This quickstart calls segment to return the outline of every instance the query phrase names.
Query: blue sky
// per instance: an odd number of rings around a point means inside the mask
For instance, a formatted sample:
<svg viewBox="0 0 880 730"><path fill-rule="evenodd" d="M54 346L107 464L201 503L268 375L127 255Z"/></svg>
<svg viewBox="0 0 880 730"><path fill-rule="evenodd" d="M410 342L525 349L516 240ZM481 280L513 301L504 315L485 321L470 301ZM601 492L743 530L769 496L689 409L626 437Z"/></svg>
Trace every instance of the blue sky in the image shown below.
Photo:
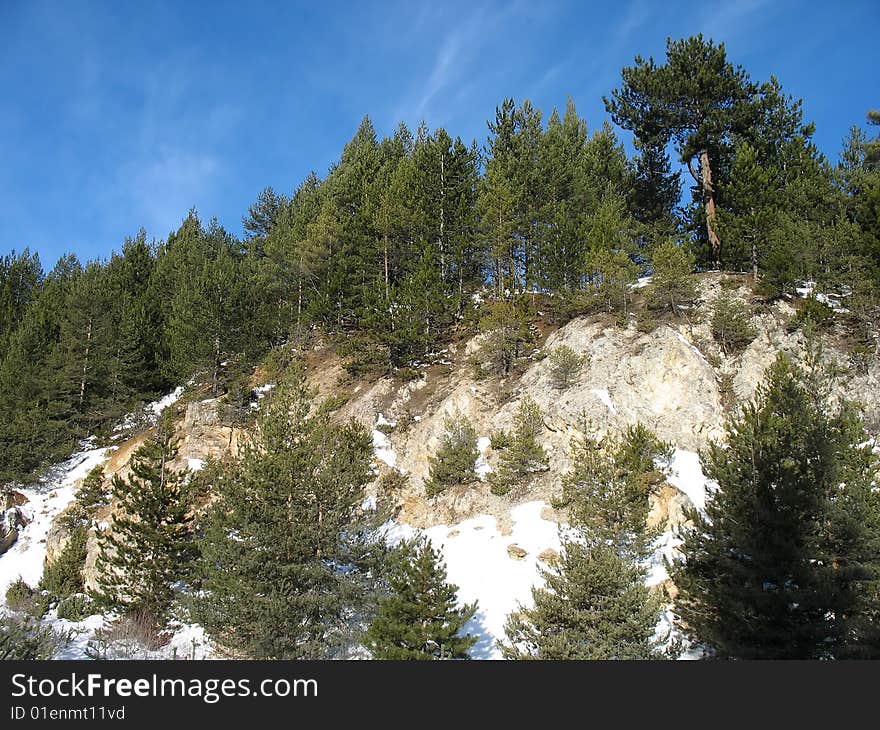
<svg viewBox="0 0 880 730"><path fill-rule="evenodd" d="M367 113L381 134L390 133L400 119L415 127L422 118L468 140L486 141L486 123L503 97L528 98L547 113L571 96L593 130L607 117L600 98L620 83L620 69L638 54L663 59L666 36L681 37L699 32L726 43L729 57L761 81L774 72L788 93L804 98L806 117L817 122L816 143L834 160L850 125L863 123L866 110L880 105L875 42L880 16L877 0L822 2L783 0L648 1L412 2L85 2L0 0L0 253L31 246L48 268L66 250L86 258L105 257L143 225L151 238L164 238L194 205L205 220L213 216L237 234L242 214L265 185L288 193L312 169L323 175Z"/></svg>

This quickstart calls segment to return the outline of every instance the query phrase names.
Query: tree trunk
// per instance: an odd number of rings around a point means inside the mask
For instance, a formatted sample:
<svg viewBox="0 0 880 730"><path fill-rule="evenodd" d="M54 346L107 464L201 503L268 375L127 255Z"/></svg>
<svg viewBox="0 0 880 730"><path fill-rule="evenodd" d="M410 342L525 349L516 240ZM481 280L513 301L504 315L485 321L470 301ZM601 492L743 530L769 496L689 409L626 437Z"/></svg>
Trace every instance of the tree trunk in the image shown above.
<svg viewBox="0 0 880 730"><path fill-rule="evenodd" d="M221 343L219 335L214 338L214 364L212 380L212 395L216 395L218 391L218 386L220 363L220 345Z"/></svg>
<svg viewBox="0 0 880 730"><path fill-rule="evenodd" d="M86 338L86 344L80 385L79 400L80 404L83 404L86 388L87 375L89 360L90 350L92 335L93 319L89 318L87 327Z"/></svg>
<svg viewBox="0 0 880 730"><path fill-rule="evenodd" d="M441 280L446 281L446 262L445 239L445 198L446 194L445 185L445 156L441 150L440 161L440 207L439 230L439 241L438 239L440 258L440 270Z"/></svg>
<svg viewBox="0 0 880 730"><path fill-rule="evenodd" d="M753 275L753 281L757 283L759 276L758 260L757 241L753 237L751 247L751 252Z"/></svg>
<svg viewBox="0 0 880 730"><path fill-rule="evenodd" d="M714 228L716 216L716 207L711 169L708 150L704 149L700 152L701 181L705 207L707 235L712 249L715 267L720 269L720 252L721 242Z"/></svg>
<svg viewBox="0 0 880 730"><path fill-rule="evenodd" d="M387 233L383 236L384 248L384 274L385 296L386 303L390 298L389 267L389 241Z"/></svg>

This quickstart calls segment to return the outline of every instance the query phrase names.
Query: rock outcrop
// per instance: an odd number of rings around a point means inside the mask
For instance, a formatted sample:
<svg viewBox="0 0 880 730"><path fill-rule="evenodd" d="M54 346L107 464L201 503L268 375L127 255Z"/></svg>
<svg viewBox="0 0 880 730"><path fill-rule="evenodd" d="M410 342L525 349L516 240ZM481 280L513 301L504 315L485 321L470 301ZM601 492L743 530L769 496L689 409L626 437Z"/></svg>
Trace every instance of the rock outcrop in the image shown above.
<svg viewBox="0 0 880 730"><path fill-rule="evenodd" d="M28 524L28 518L20 508L27 503L27 497L19 492L12 490L0 494L0 556L15 544L18 538L19 531Z"/></svg>
<svg viewBox="0 0 880 730"><path fill-rule="evenodd" d="M644 333L633 324L623 329L602 316L578 318L550 332L517 372L509 377L479 376L472 364L483 342L481 334L449 346L441 359L406 381L389 377L361 381L348 374L333 349L320 343L305 354L309 382L320 394L345 400L337 415L377 430L377 476L393 470L407 476L399 494L400 520L417 527L456 523L478 514L494 515L502 532L509 526L511 506L530 500L550 501L558 493L561 476L571 468L570 445L585 420L596 438L641 422L676 447L699 453L710 442L723 440L725 418L753 395L767 368L780 352L796 355L804 348L804 335L790 325L798 303L782 299L771 304L757 302L743 278L711 274L701 277L701 303L686 316ZM478 473L485 479L499 463L490 443L491 435L512 429L517 409L526 397L536 401L543 414L545 426L539 440L549 456L550 470L536 475L530 484L502 497L492 494L486 480L427 499L423 487L431 460L442 442L446 418L469 418L480 435ZM222 398L190 402L178 412L179 468L238 452L243 431L224 422ZM758 336L739 354L725 354L712 338L709 312L722 291L755 305L752 321ZM869 426L880 427L880 360L876 359L857 370L849 366L848 354L831 341L824 357L839 364L844 372L834 390L839 397L860 397ZM675 485L661 482L652 493L650 524L664 530L683 523L691 501ZM584 357L584 366L564 390L555 386L549 353L563 344ZM117 473L126 476L131 455L149 434L144 432L118 446L105 467L106 479ZM86 582L94 582L95 537L90 535ZM64 531L54 529L49 538L51 556L64 546Z"/></svg>

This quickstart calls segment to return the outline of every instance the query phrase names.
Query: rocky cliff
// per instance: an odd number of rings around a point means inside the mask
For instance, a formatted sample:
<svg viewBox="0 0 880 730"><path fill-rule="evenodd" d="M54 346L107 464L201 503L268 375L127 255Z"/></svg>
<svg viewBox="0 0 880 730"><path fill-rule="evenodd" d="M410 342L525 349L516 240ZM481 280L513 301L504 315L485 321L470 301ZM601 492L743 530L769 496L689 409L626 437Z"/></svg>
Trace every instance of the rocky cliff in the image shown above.
<svg viewBox="0 0 880 730"><path fill-rule="evenodd" d="M548 506L560 487L560 477L570 469L570 442L585 417L596 437L640 422L677 448L668 482L658 484L652 496L651 523L667 531L684 520L687 506L702 506L704 483L697 454L711 440L723 440L725 418L753 396L766 368L781 351L797 357L804 347L804 333L790 325L801 300L782 300L758 307L752 321L757 335L743 351L726 355L711 336L708 312L723 289L751 303L751 290L743 279L708 274L701 279L701 301L682 318L661 322L654 328L622 327L602 315L577 318L560 327L546 326L537 350L509 377L478 376L481 340L479 334L450 346L441 359L407 380L389 377L367 380L349 376L330 344L318 342L302 353L311 383L320 394L344 400L338 417L356 420L373 431L377 480L370 488L375 494L383 475L393 472L407 476L397 496L400 509L395 522L406 529L427 529L445 548L448 561L454 553L452 544L476 530L501 543L503 560L519 561L523 590L527 590L539 563L551 561L558 546L554 524L566 519ZM487 481L429 498L423 490L431 456L441 444L446 416L469 418L479 433L479 473L484 477L498 464L489 436L511 428L518 405L528 396L542 410L544 427L540 439L549 457L549 467L528 485L503 496L492 495ZM244 435L241 428L224 421L223 399L202 399L195 394L172 406L181 447L177 467L199 469L207 459L235 455ZM838 364L841 373L834 394L861 400L868 428L876 434L880 416L880 361L852 367L845 339L830 329L825 336L824 360ZM586 358L583 368L564 390L554 385L548 353L563 344ZM150 433L146 430L115 446L104 466L105 479L127 472L130 456ZM58 523L47 538L47 560L57 557L68 536ZM97 544L94 532L89 539L85 583L94 587ZM541 529L519 539L528 549L516 542L524 514ZM255 403L272 385L261 382L259 369L253 379ZM105 528L113 509L112 504L99 518ZM660 567L653 583L664 583L665 575ZM663 550L675 549L670 537ZM450 564L450 576L455 580L455 566Z"/></svg>

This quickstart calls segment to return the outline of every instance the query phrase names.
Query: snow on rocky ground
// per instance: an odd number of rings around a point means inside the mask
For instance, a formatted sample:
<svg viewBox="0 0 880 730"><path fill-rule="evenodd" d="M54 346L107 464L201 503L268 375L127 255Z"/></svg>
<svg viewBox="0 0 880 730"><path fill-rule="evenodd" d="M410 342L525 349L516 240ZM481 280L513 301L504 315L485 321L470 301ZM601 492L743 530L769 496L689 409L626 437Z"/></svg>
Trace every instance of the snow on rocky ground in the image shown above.
<svg viewBox="0 0 880 730"><path fill-rule="evenodd" d="M617 410L609 393L606 389L593 388L591 391L596 398L605 405L612 414L616 414Z"/></svg>
<svg viewBox="0 0 880 730"><path fill-rule="evenodd" d="M184 387L180 386L159 400L149 404L148 409L150 411L157 417L161 416L165 409L169 407L179 400L184 391Z"/></svg>
<svg viewBox="0 0 880 730"><path fill-rule="evenodd" d="M477 443L477 447L479 454L474 467L476 473L481 480L485 481L492 469L486 458L486 451L491 447L491 438L487 436L478 437Z"/></svg>
<svg viewBox="0 0 880 730"><path fill-rule="evenodd" d="M464 630L480 637L470 652L472 657L478 659L498 659L502 656L494 642L504 638L504 625L508 614L520 604L531 605L531 589L538 580L539 553L549 548L559 551L560 547L557 524L540 517L545 504L542 500L517 505L510 511L513 524L511 535L502 535L494 517L481 515L453 526L439 525L420 531L406 525L387 525L386 530L387 539L393 543L422 533L430 539L434 547L442 550L448 573L448 580L459 587L459 599L464 603L478 601L477 612ZM525 550L526 554L521 560L513 559L507 550L513 544Z"/></svg>
<svg viewBox="0 0 880 730"><path fill-rule="evenodd" d="M56 467L36 486L18 490L29 499L21 508L30 521L20 532L17 541L9 550L0 556L0 611L5 610L5 594L8 587L20 578L32 587L36 587L42 576L46 554L46 540L53 521L74 499L76 485L96 466L105 462L113 448L90 448L88 442L84 442L84 448ZM179 624L174 626L169 642L155 652L135 651L129 656L117 656L113 658L156 659L194 659L215 658L202 628L194 624ZM44 617L43 622L63 634L71 638L59 651L55 659L88 659L86 649L95 632L107 623L109 616L96 614L78 622L59 619L54 609ZM179 388L159 400L146 406L145 410L157 417L181 396L183 389ZM204 465L193 458L188 465L194 471Z"/></svg>
<svg viewBox="0 0 880 730"><path fill-rule="evenodd" d="M449 581L459 587L459 599L463 604L478 600L478 611L464 630L480 637L470 653L476 659L500 659L496 641L505 639L504 626L507 616L520 605L532 606L531 588L542 583L539 568L548 566L537 556L547 549L560 550L559 524L542 518L544 501L531 501L511 509L512 529L508 535L500 533L495 517L480 515L455 525L439 525L421 531L406 524L388 523L385 527L386 538L391 544L420 535L428 536L435 548L441 549L447 568ZM700 466L699 457L695 452L676 448L670 464L669 481L686 495L699 510L704 511L707 491L711 490L713 483L705 477ZM657 538L654 551L649 561L646 585L655 587L669 578L665 562L680 557L676 550L683 542L677 530L667 530ZM671 610L667 610L657 625L658 636L668 637L673 626ZM527 551L523 559L516 559L507 551L511 545ZM682 658L695 658L699 651L687 651ZM477 445L482 451L489 445L481 438Z"/></svg>
<svg viewBox="0 0 880 730"><path fill-rule="evenodd" d="M670 483L686 495L697 510L704 513L707 494L717 488L716 483L706 478L702 471L699 455L692 451L676 448L670 466L671 473L668 479Z"/></svg>
<svg viewBox="0 0 880 730"><path fill-rule="evenodd" d="M390 467L396 468L397 457L394 451L390 440L387 435L378 429L374 429L372 432L373 445L375 457Z"/></svg>
<svg viewBox="0 0 880 730"><path fill-rule="evenodd" d="M31 586L36 586L42 575L46 551L46 539L53 520L70 504L74 497L74 484L82 479L95 467L106 459L108 448L101 448L82 451L73 455L58 467L41 483L34 487L20 490L29 500L22 508L30 522L20 533L14 545L0 557L0 593L5 603L5 594L8 587L20 577Z"/></svg>
<svg viewBox="0 0 880 730"><path fill-rule="evenodd" d="M849 295L847 292L831 295L820 292L815 292L816 283L812 281L804 281L801 286L795 289L796 293L802 298L807 299L811 294L819 302L829 307L834 311L838 313L845 313L850 311L840 303L839 299Z"/></svg>

